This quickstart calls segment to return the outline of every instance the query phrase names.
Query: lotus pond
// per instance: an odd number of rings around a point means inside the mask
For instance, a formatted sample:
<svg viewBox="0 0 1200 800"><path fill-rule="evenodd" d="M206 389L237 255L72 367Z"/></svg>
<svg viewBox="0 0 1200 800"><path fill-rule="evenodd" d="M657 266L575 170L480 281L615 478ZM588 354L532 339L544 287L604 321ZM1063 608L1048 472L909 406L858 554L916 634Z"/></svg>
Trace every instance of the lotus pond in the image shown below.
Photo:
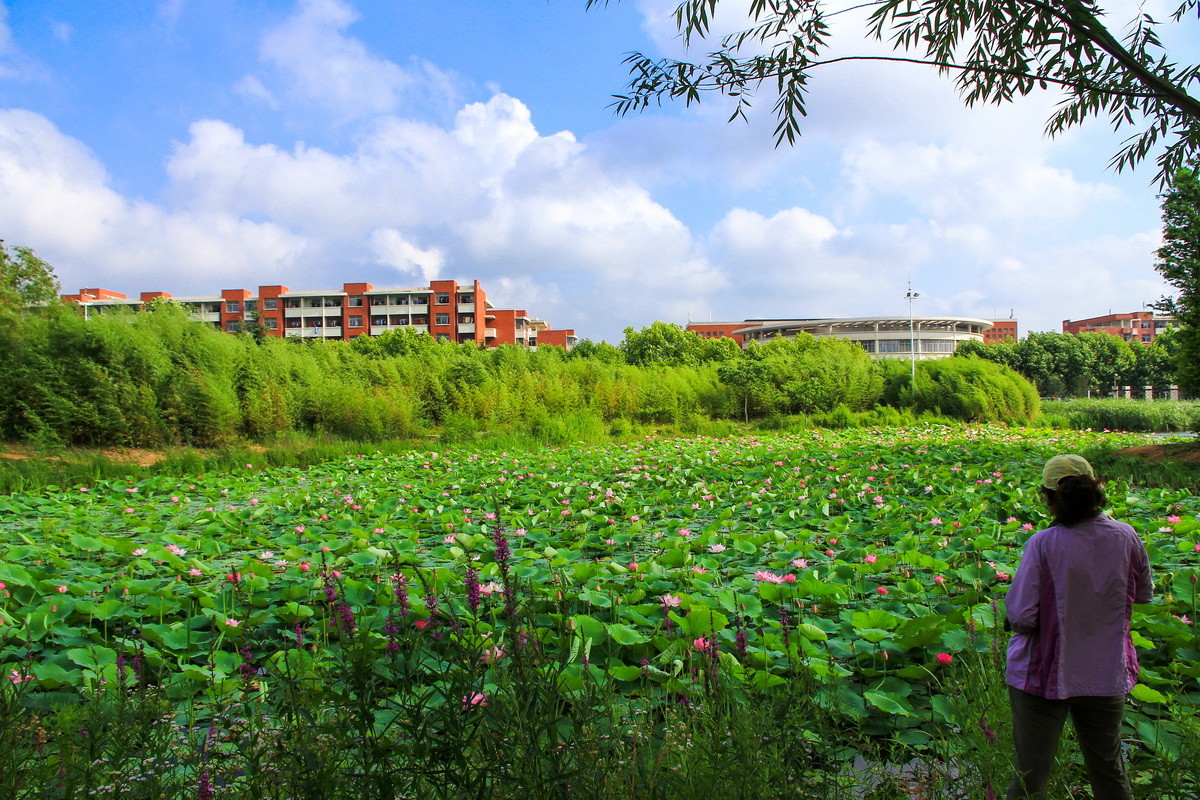
<svg viewBox="0 0 1200 800"><path fill-rule="evenodd" d="M595 686L615 696L687 695L716 668L757 691L770 692L803 675L818 703L862 732L918 747L953 719L981 659L1002 660L1003 597L1026 539L1046 522L1037 488L1041 464L1053 453L1145 441L1132 435L977 427L928 427L910 430L830 431L723 439L649 439L635 444L501 453L446 450L383 457L357 451L318 467L75 486L0 498L0 668L30 708L58 707L117 683L153 682L175 706L244 695L249 669L262 692L285 673L315 675L351 643L386 655L398 640L430 642L425 671L437 673L436 643L468 638L481 661L477 689L462 704L485 703L507 656L528 642L559 660L553 679L566 692ZM1196 630L1200 543L1200 496L1183 490L1140 489L1112 481L1109 514L1133 525L1146 542L1155 571L1156 599L1134 609L1133 634L1143 668L1130 730L1149 750L1173 753L1180 730L1162 710L1190 707L1200 695L1200 643ZM514 625L516 605L528 624Z"/></svg>

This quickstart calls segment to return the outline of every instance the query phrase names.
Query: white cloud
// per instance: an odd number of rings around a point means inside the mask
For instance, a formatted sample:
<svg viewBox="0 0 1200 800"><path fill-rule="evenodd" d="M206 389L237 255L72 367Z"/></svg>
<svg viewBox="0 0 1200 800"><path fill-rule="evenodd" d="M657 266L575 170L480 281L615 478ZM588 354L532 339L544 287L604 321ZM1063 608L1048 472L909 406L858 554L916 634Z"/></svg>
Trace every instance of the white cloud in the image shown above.
<svg viewBox="0 0 1200 800"><path fill-rule="evenodd" d="M453 80L428 63L415 60L408 70L371 52L361 41L346 34L346 30L360 17L344 0L299 0L296 13L275 28L266 32L261 43L261 59L271 70L272 77L246 76L238 84L239 91L251 98L266 99L282 93L296 103L317 107L334 114L337 123L400 111L407 98L418 96L443 106L455 93ZM275 81L282 85L278 92L270 87Z"/></svg>
<svg viewBox="0 0 1200 800"><path fill-rule="evenodd" d="M177 286L182 290L218 289L212 283L243 282L247 275L278 275L304 251L306 241L274 223L251 221L222 210L172 214L145 202L126 200L110 187L105 169L81 143L62 134L46 118L25 110L0 111L0 216L5 222L5 236L11 241L30 245L57 268L65 286L99 286L136 291Z"/></svg>
<svg viewBox="0 0 1200 800"><path fill-rule="evenodd" d="M65 44L69 43L73 34L73 30L72 26L64 22L53 21L51 24L51 31L54 38Z"/></svg>
<svg viewBox="0 0 1200 800"><path fill-rule="evenodd" d="M370 236L370 244L378 261L394 268L403 273L415 273L425 282L440 278L445 263L444 252L438 247L422 249L406 240L401 232L391 228L383 228L372 232Z"/></svg>

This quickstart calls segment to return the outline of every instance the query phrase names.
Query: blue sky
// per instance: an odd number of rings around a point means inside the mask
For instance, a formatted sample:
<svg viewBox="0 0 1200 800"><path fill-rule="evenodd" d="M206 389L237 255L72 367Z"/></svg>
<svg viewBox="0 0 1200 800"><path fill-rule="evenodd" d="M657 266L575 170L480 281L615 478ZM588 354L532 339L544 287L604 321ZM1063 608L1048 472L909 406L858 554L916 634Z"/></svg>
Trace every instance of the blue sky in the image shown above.
<svg viewBox="0 0 1200 800"><path fill-rule="evenodd" d="M964 110L949 85L925 68L847 64L817 75L803 138L795 148L774 148L768 95L748 123L727 124L728 104L720 100L617 119L607 105L625 86L624 52L678 55L670 21L673 0L629 0L585 13L582 0L313 0L0 0L0 239L31 246L56 267L66 290L99 286L125 292L162 290L183 295L281 282L294 289L329 288L364 279L380 287L424 285L430 278L480 279L498 307L521 307L583 337L618 341L625 325L766 317L903 315L907 279L922 293L914 310L928 315L1017 316L1023 330L1058 330L1061 320L1138 309L1165 292L1152 266L1160 225L1153 164L1119 176L1105 169L1121 138L1100 121L1049 141L1040 132L1055 97L1042 94L1008 106ZM877 51L879 44L857 42L849 19L837 46L844 52ZM1131 18L1133 3L1109 7L1114 22Z"/></svg>

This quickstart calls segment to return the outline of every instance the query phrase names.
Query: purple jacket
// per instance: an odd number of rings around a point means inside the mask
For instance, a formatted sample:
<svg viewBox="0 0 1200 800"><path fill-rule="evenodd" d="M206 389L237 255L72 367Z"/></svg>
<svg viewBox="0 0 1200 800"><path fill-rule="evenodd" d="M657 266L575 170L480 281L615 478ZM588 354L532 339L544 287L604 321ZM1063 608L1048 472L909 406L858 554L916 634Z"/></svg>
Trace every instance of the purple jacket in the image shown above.
<svg viewBox="0 0 1200 800"><path fill-rule="evenodd" d="M1130 635L1131 604L1150 602L1153 596L1152 578L1147 551L1132 527L1102 515L1071 527L1058 525L1035 533L1026 544L1024 554L1006 598L1007 617L1015 633L1008 645L1006 679L1009 685L1050 700L1081 696L1122 696L1135 686L1139 667Z"/></svg>

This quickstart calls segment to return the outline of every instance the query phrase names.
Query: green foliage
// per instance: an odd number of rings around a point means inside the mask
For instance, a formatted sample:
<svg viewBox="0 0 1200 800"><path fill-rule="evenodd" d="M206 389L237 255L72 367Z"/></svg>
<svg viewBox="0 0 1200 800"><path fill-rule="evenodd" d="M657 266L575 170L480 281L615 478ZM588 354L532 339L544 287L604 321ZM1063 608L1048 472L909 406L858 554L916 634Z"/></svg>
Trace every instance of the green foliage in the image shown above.
<svg viewBox="0 0 1200 800"><path fill-rule="evenodd" d="M1040 405L1037 393L1031 384L1011 369L980 358L955 357L918 363L915 386L906 366L893 362L884 396L889 404L925 412L931 412L962 420L1026 424L1039 416Z"/></svg>
<svg viewBox="0 0 1200 800"><path fill-rule="evenodd" d="M57 487L0 500L0 796L127 797L201 796L205 775L221 797L773 798L956 797L1005 780L1009 769L1000 598L1028 537L1046 518L1036 486L1048 454L1143 444L1148 437L958 425L752 435L729 440L645 438L621 445L541 448L530 452L448 448L373 453L338 442L326 463L272 469L230 462L207 473ZM1156 798L1182 800L1196 792L1195 658L1196 564L1200 501L1191 489L1144 487L1105 472L1113 514L1141 531L1156 569L1157 598L1132 613L1143 683L1129 712L1131 773ZM1083 777L1065 764L1052 795L1066 797Z"/></svg>
<svg viewBox="0 0 1200 800"><path fill-rule="evenodd" d="M0 311L22 310L30 304L46 304L56 301L60 290L59 283L52 267L38 257L32 249L21 246L9 247L0 239Z"/></svg>
<svg viewBox="0 0 1200 800"><path fill-rule="evenodd" d="M1053 401L1043 402L1043 410L1046 416L1059 421L1062 426L1080 429L1161 432L1200 431L1200 401L1154 401L1107 398L1106 399Z"/></svg>
<svg viewBox="0 0 1200 800"><path fill-rule="evenodd" d="M1150 152L1156 152L1162 181L1196 157L1200 134L1200 103L1187 93L1200 68L1171 62L1159 38L1164 20L1140 14L1131 20L1115 20L1125 31L1123 41L1109 29L1104 11L1095 0L1073 0L1063 3L992 2L988 0L884 0L870 5L870 33L894 47L895 57L841 52L831 58L833 30L828 19L846 10L840 5L829 11L821 0L799 3L751 2L748 9L749 25L714 42L706 41L721 0L686 0L678 5L674 20L682 40L707 56L704 61L656 60L635 52L626 58L631 76L626 95L618 95L614 106L620 114L646 109L667 99L696 103L709 91L735 99L731 119L743 118L764 82L775 96L776 144L791 143L800 135L810 81L818 66L846 60L888 60L932 65L953 78L965 104L1006 102L1051 87L1065 93L1045 127L1052 136L1094 117L1107 117L1117 129L1141 125L1110 162L1119 169L1139 164ZM1188 0L1172 16L1177 25L1195 14L1196 2ZM604 4L604 0L587 0L587 7Z"/></svg>
<svg viewBox="0 0 1200 800"><path fill-rule="evenodd" d="M1181 169L1175 174L1173 185L1163 197L1164 244L1157 252L1156 269L1179 294L1167 303L1167 310L1176 316L1182 327L1176 333L1174 360L1178 368L1179 383L1195 394L1200 394L1200 181L1194 169Z"/></svg>
<svg viewBox="0 0 1200 800"><path fill-rule="evenodd" d="M1129 341L1100 332L1085 332L1078 335L1052 332L1035 332L1018 342L1003 341L985 344L969 340L958 347L957 355L979 357L1014 369L1035 384L1040 395L1047 397L1077 397L1108 394L1114 387L1127 386L1139 387L1176 385L1179 380L1172 357L1176 347L1176 331L1170 330L1157 336L1150 345Z"/></svg>

